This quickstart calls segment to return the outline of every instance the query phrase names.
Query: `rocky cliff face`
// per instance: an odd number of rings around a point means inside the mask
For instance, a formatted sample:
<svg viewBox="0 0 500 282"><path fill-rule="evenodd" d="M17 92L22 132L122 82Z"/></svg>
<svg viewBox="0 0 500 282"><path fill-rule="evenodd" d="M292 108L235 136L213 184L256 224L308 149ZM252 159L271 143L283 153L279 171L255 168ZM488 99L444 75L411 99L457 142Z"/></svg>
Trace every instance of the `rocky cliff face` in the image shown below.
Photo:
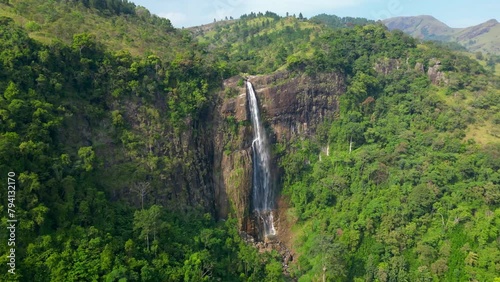
<svg viewBox="0 0 500 282"><path fill-rule="evenodd" d="M432 59L429 63L429 67L427 73L427 75L433 84L438 85L444 84L448 84L449 82L444 73L444 72L440 71L441 67L441 62L438 60Z"/></svg>
<svg viewBox="0 0 500 282"><path fill-rule="evenodd" d="M172 209L182 209L186 206L200 206L224 219L231 213L238 218L241 229L251 234L254 233L254 225L251 220L252 152L251 153L252 131L246 89L241 76L225 80L222 90L214 96L213 107L207 110L203 119L198 121L186 120L185 129L179 134L161 124L151 124L149 115L164 112L162 108L148 108L135 103L119 106L125 120L129 120L135 132L141 136L161 136L157 140L151 137L145 141L149 145L134 150L135 154L145 159L151 151L155 156L161 156L168 167L165 172L153 178L151 186L162 187L150 193L151 197ZM254 85L267 132L272 144L280 143L285 145L297 138L307 138L314 135L317 125L327 119L332 119L338 107L338 99L346 90L345 77L336 73L322 73L313 77L302 74L279 72L271 75L253 76L247 77ZM439 84L447 81L438 61L432 60L426 70L421 62L413 67L403 60L385 59L374 65L375 70L386 75L398 69L413 70L427 74L434 83ZM97 151L101 154L123 156L127 158L136 158L116 151L109 153ZM278 160L274 158L274 175L279 175ZM124 183L123 194L132 193L128 183ZM154 164L144 163L145 172L153 169ZM277 176L273 183L278 188L280 180ZM105 158L117 163L121 160L112 160Z"/></svg>
<svg viewBox="0 0 500 282"><path fill-rule="evenodd" d="M269 76L252 76L248 78L253 84L259 98L263 113L271 128L275 142L285 142L293 138L300 137L306 137L314 133L316 126L325 119L332 118L334 113L337 109L339 96L346 91L345 81L343 76L335 73L319 74L314 77L303 75L295 75L287 72L284 72Z"/></svg>
<svg viewBox="0 0 500 282"><path fill-rule="evenodd" d="M414 66L410 66L407 58L406 62L398 59L391 59L387 58L385 59L380 59L374 66L375 71L380 74L387 75L391 73L396 70L402 69L406 70L410 70L412 69L420 73L425 73L425 69L423 63L417 62ZM449 80L446 75L443 71L441 71L442 66L440 61L436 59L431 59L428 64L429 66L426 73L431 82L435 85L443 85L449 84Z"/></svg>
<svg viewBox="0 0 500 282"><path fill-rule="evenodd" d="M250 125L245 87L236 85L242 79L238 77L234 77L224 82L223 90L218 95L216 104L214 126L214 176L216 203L216 209L220 218L226 218L230 212L234 212L239 221L240 228L246 228L246 221L243 220L248 217L250 209L249 209L252 175L251 169L252 165L251 153L252 131Z"/></svg>
<svg viewBox="0 0 500 282"><path fill-rule="evenodd" d="M254 225L251 219L251 209L252 156L251 151L252 132L246 89L241 83L242 77L234 77L225 81L223 89L218 96L214 129L214 179L216 195L216 208L220 217L224 218L232 211L238 218L242 230L250 234L254 233ZM317 125L327 118L332 118L338 106L338 96L345 92L345 81L343 76L334 73L320 74L314 77L294 74L287 72L282 72L271 75L247 77L253 84L258 98L262 117L266 124L267 131L273 143L279 142L285 144L294 138L305 138L314 133ZM275 179L274 184L279 183L279 179ZM275 158L273 164L278 164ZM278 174L277 169L274 174Z"/></svg>

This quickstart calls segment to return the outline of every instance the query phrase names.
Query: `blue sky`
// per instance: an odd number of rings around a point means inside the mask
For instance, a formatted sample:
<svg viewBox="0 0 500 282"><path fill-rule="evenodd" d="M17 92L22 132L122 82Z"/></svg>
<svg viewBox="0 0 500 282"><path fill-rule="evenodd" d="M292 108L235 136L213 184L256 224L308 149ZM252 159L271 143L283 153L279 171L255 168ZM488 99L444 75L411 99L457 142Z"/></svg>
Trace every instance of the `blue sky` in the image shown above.
<svg viewBox="0 0 500 282"><path fill-rule="evenodd" d="M452 27L464 27L479 24L493 18L500 20L500 0L457 0L453 1L431 0L208 0L162 0L129 0L148 9L153 13L163 17L169 18L176 27L186 27L213 22L213 18L221 19L227 16L232 16L236 18L245 13L264 11L270 10L284 16L286 12L298 15L301 11L306 18L322 13L346 16L365 17L371 19L384 19L389 17L402 16L431 15Z"/></svg>

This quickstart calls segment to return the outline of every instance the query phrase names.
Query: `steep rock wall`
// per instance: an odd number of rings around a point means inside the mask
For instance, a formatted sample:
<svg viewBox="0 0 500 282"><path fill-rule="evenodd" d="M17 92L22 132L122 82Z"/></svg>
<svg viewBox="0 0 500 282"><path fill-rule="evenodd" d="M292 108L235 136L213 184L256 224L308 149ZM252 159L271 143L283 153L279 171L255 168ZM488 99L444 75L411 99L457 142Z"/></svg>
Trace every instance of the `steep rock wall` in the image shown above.
<svg viewBox="0 0 500 282"><path fill-rule="evenodd" d="M409 70L413 69L415 71L421 73L426 73L431 82L435 85L448 85L450 81L449 79L443 71L441 71L442 66L440 61L434 58L430 60L429 59L427 72L425 72L424 64L418 62L413 66L409 65L407 57L406 63L399 59L394 59L384 58L375 63L374 68L377 73L385 75L388 75L396 70L402 69Z"/></svg>
<svg viewBox="0 0 500 282"><path fill-rule="evenodd" d="M252 130L250 125L245 88L237 85L238 81L242 78L234 77L224 81L223 89L217 97L216 106L214 112L216 116L214 120L214 177L216 204L216 208L219 218L226 218L230 212L234 213L238 219L241 229L247 225L244 219L248 217L249 213L249 208L252 178L251 173L252 162L251 155Z"/></svg>
<svg viewBox="0 0 500 282"><path fill-rule="evenodd" d="M234 77L225 81L223 88L218 97L214 127L214 178L216 198L216 207L219 217L226 218L231 211L235 214L242 230L252 234L254 230L254 225L250 217L252 170L251 149L252 131L245 88L240 77ZM285 72L280 72L271 75L255 76L248 77L255 89L261 110L261 114L272 142L286 144L294 138L306 138L314 134L317 125L326 119L332 119L338 107L338 97L345 92L345 80L342 75L334 73L319 74L313 77ZM276 178L272 183L276 186L280 179ZM276 169L273 174L278 175L280 170ZM279 160L273 159L275 167Z"/></svg>
<svg viewBox="0 0 500 282"><path fill-rule="evenodd" d="M261 104L265 118L269 122L275 137L275 142L286 142L296 137L307 137L314 133L317 125L323 120L332 118L338 106L338 98L340 94L344 93L346 89L344 76L336 73L328 73L318 74L313 77L305 75L299 75L287 72L282 72L271 76L252 76L248 79L253 83Z"/></svg>

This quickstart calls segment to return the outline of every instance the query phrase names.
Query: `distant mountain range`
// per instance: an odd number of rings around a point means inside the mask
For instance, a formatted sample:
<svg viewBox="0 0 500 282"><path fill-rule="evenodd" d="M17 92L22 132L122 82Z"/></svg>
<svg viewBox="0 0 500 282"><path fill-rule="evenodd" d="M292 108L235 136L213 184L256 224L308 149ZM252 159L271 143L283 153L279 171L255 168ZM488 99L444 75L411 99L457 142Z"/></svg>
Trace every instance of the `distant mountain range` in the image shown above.
<svg viewBox="0 0 500 282"><path fill-rule="evenodd" d="M428 40L434 40L448 42L456 42L464 46L470 51L480 51L485 53L500 54L500 24L495 18L478 25L465 28L453 28L433 17L428 15L421 16L401 17L396 17L384 20L383 23L391 30L398 29L417 38Z"/></svg>

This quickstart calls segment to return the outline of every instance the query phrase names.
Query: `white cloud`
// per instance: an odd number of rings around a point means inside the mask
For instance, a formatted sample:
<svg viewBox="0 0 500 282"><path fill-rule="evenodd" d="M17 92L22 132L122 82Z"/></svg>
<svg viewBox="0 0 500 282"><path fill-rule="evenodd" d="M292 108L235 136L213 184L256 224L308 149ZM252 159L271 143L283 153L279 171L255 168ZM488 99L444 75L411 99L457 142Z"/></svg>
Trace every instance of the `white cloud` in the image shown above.
<svg viewBox="0 0 500 282"><path fill-rule="evenodd" d="M179 12L167 12L165 13L159 13L158 16L163 17L169 19L174 26L179 27L180 27L186 24L188 19L188 17L186 14Z"/></svg>

